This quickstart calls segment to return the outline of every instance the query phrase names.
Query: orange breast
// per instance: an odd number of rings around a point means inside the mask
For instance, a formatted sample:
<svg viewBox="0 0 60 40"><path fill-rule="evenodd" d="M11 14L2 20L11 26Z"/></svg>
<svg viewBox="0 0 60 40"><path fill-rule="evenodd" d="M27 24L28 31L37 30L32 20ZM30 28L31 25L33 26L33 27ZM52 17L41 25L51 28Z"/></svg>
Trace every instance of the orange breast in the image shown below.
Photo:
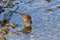
<svg viewBox="0 0 60 40"><path fill-rule="evenodd" d="M26 23L28 20L28 18L23 18L23 19Z"/></svg>

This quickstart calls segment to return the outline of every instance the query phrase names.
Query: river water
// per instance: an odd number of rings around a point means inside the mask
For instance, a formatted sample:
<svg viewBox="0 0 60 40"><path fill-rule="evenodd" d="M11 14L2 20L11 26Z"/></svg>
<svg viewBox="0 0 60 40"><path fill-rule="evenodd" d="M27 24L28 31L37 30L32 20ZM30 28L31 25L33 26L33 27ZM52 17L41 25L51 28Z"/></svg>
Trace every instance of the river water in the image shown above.
<svg viewBox="0 0 60 40"><path fill-rule="evenodd" d="M12 17L11 17L10 22L14 22L17 23L19 26L17 28L11 28L11 27L9 27L9 33L7 35L4 35L6 37L6 40L60 40L60 8L56 7L56 5L60 5L60 0L52 0L50 2L48 2L46 0L15 0L15 1L13 1L13 4L14 4L13 8L4 8L6 10L0 14L0 21L2 19L4 14L9 12L9 10L11 10L14 11L17 8L17 6L19 6L19 8L16 11L20 12L20 13L22 13L22 14L25 13L25 14L29 14L32 17L32 21L33 22L31 27L32 27L32 32L30 34L25 34L20 32L18 34L11 35L11 32L16 32L17 30L20 30L23 29L24 26L23 26L23 22L21 16L18 15L19 14L13 13ZM2 36L1 34L0 36ZM1 6L1 3L0 3ZM31 2L29 3L29 2ZM8 9L10 9L8 10Z"/></svg>

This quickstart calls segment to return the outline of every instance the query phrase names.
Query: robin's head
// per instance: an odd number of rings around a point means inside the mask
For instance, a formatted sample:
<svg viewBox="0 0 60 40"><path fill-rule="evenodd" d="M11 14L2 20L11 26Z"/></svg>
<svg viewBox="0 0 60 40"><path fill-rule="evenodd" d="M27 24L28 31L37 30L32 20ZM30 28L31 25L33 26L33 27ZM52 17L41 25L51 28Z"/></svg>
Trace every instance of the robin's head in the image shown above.
<svg viewBox="0 0 60 40"><path fill-rule="evenodd" d="M31 20L31 16L27 14L22 14L18 12L15 12L22 16L22 18L25 22L29 20Z"/></svg>
<svg viewBox="0 0 60 40"><path fill-rule="evenodd" d="M27 22L28 18L26 14L25 14L20 14L25 22L26 20Z"/></svg>
<svg viewBox="0 0 60 40"><path fill-rule="evenodd" d="M32 19L31 18L31 16L27 14L19 14L24 18Z"/></svg>

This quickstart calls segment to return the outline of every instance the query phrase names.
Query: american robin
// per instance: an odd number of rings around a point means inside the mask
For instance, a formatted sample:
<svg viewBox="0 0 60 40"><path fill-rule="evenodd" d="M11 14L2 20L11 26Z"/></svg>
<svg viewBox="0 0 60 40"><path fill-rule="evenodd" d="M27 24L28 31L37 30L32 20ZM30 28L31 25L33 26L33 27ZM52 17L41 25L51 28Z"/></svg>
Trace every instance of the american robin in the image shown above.
<svg viewBox="0 0 60 40"><path fill-rule="evenodd" d="M19 13L17 14L21 15L25 26L31 26L32 23L31 16L27 14L23 14Z"/></svg>

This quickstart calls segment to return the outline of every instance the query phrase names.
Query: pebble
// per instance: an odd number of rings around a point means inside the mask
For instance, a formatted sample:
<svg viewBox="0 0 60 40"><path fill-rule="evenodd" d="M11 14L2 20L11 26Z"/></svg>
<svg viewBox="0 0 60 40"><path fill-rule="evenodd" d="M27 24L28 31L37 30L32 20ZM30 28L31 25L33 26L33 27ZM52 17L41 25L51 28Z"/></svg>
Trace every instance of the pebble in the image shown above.
<svg viewBox="0 0 60 40"><path fill-rule="evenodd" d="M58 8L60 8L60 4L55 6Z"/></svg>
<svg viewBox="0 0 60 40"><path fill-rule="evenodd" d="M4 12L4 10L2 6L0 6L0 13L3 12Z"/></svg>
<svg viewBox="0 0 60 40"><path fill-rule="evenodd" d="M16 28L18 25L16 23L12 22L11 24L10 22L10 26L13 28Z"/></svg>
<svg viewBox="0 0 60 40"><path fill-rule="evenodd" d="M50 0L45 0L49 3L52 1Z"/></svg>
<svg viewBox="0 0 60 40"><path fill-rule="evenodd" d="M0 35L0 40L6 40L5 37L1 36Z"/></svg>
<svg viewBox="0 0 60 40"><path fill-rule="evenodd" d="M7 25L6 23L4 27L9 27L9 26L8 22Z"/></svg>
<svg viewBox="0 0 60 40"><path fill-rule="evenodd" d="M2 27L2 32L1 30L2 34L8 34L8 30L9 32L8 27Z"/></svg>

